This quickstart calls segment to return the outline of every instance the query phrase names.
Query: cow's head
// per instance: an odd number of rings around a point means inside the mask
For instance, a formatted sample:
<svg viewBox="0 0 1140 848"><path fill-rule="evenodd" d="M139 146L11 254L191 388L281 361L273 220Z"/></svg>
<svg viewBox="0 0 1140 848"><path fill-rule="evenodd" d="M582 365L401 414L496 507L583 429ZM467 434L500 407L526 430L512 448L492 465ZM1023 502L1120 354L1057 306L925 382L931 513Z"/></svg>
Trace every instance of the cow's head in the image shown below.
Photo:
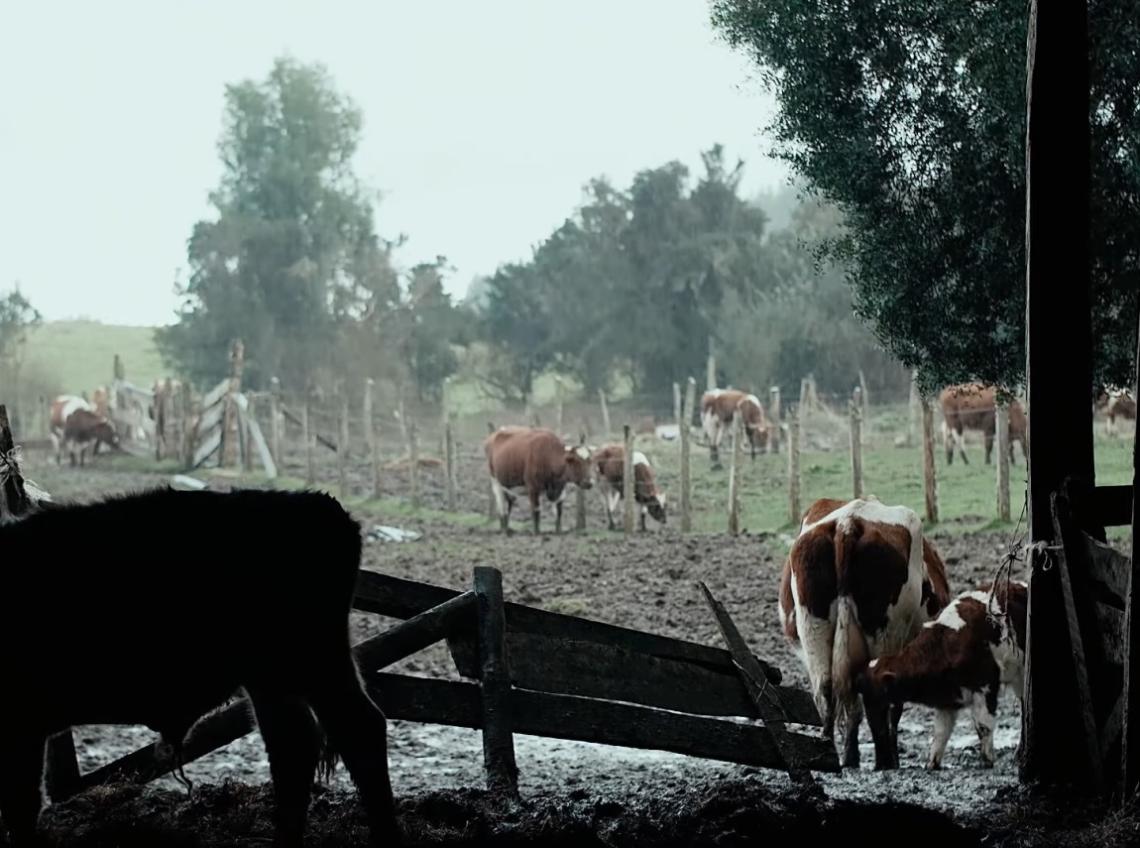
<svg viewBox="0 0 1140 848"><path fill-rule="evenodd" d="M590 460L592 452L584 445L565 447L565 482L573 483L583 489L588 489L592 487L593 479L593 469Z"/></svg>
<svg viewBox="0 0 1140 848"><path fill-rule="evenodd" d="M116 450L122 450L119 436L112 423L104 419L98 422L93 429L93 434L95 441L95 446L97 450L99 444L105 444Z"/></svg>
<svg viewBox="0 0 1140 848"><path fill-rule="evenodd" d="M747 430L747 436L751 445L757 449L765 449L769 439L769 427L766 425L759 424L757 425L748 425Z"/></svg>
<svg viewBox="0 0 1140 848"><path fill-rule="evenodd" d="M903 699L899 690L897 673L883 666L878 660L872 660L867 667L855 676L855 689L862 697L865 714L872 734L875 750L876 770L898 768L898 746L895 714L901 714Z"/></svg>
<svg viewBox="0 0 1140 848"><path fill-rule="evenodd" d="M650 516L662 524L666 523L666 495L663 493L658 493L649 500L645 505Z"/></svg>

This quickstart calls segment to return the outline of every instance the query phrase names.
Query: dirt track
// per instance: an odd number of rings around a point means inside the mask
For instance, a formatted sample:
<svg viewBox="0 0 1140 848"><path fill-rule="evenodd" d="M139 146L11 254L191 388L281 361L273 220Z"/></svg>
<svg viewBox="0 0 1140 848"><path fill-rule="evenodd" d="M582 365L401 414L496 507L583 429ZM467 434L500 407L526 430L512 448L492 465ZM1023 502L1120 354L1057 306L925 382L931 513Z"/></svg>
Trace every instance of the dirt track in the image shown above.
<svg viewBox="0 0 1140 848"><path fill-rule="evenodd" d="M803 685L806 677L777 628L776 592L783 549L780 538L705 536L682 537L671 529L655 528L630 540L608 533L500 537L490 525L461 527L445 523L404 522L424 532L423 540L406 543L374 543L366 546L366 568L460 589L468 587L474 564L500 567L508 600L718 646L720 635L694 584L703 579L732 614L754 652L781 667L788 682ZM604 841L606 829L633 836L638 827L661 830L666 810L681 817L702 799L715 807L717 791L728 792L727 808L747 797L755 804L769 803L768 814L751 810L758 825L786 803L787 779L781 774L681 756L522 736L516 739L521 789L529 804L524 819L546 808L548 834L562 819ZM968 822L1016 785L1014 758L1019 719L1016 699L1006 692L999 707L996 769L980 769L976 737L965 716L952 738L944 772L931 775L921 768L929 741L930 716L922 708L909 708L900 727L901 770L895 773L850 772L822 780L830 800L842 803L860 801L912 803ZM423 844L466 844L466 824L455 835L453 818L474 821L476 828L511 822L481 810L478 792L483 782L480 736L474 731L393 721L390 731L390 758L395 792L415 815L442 816L452 836L437 842L426 829ZM935 534L934 539L948 564L953 591L963 591L992 576L1007 539L993 535ZM269 779L261 740L254 734L185 768L192 782L210 784L227 778L259 784ZM165 478L92 469L80 473L34 465L30 475L56 494L81 497L151 485ZM154 739L144 728L77 728L83 771L119 756ZM442 645L399 663L395 670L435 676L455 676L454 666ZM392 624L374 616L355 616L356 633L361 637ZM114 797L128 805L159 803L130 793ZM874 760L865 726L862 750L865 765ZM350 786L341 768L334 784L339 791ZM357 516L365 523L394 520L382 515ZM177 788L167 778L149 791ZM729 827L723 844L740 844ZM65 816L79 799L58 812Z"/></svg>

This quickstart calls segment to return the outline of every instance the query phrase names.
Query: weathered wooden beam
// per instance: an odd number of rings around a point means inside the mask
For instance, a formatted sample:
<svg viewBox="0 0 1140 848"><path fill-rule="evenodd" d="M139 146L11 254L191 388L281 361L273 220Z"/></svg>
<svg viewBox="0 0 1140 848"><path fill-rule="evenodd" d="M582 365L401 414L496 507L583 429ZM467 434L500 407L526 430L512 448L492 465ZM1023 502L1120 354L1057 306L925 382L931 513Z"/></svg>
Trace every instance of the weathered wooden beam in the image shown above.
<svg viewBox="0 0 1140 848"><path fill-rule="evenodd" d="M353 650L357 661L362 669L380 669L421 650L443 639L460 627L473 628L475 623L475 593L469 590L427 610L382 633L358 643Z"/></svg>
<svg viewBox="0 0 1140 848"><path fill-rule="evenodd" d="M1122 710L1121 795L1123 799L1131 799L1140 784L1140 651L1133 648L1140 640L1140 622L1136 621L1140 613L1140 567L1136 555L1140 525L1140 512L1137 512L1133 495L1136 486L1140 486L1140 432L1134 437L1133 460L1133 491L1128 493L1131 504L1131 553L1125 601L1125 642L1127 654L1124 664L1123 691L1121 696ZM1140 397L1140 334L1138 333L1136 364L1137 369L1133 398Z"/></svg>
<svg viewBox="0 0 1140 848"><path fill-rule="evenodd" d="M597 642L619 646L627 650L662 658L695 663L734 674L732 658L726 650L583 618L556 613L507 602L505 606L508 632L522 632L581 642ZM403 579L362 569L358 575L354 605L357 609L396 618L406 619L460 594L457 590ZM781 670L761 660L761 664L770 682L781 683Z"/></svg>
<svg viewBox="0 0 1140 848"><path fill-rule="evenodd" d="M1088 8L1085 3L1049 3L1034 0L1030 3L1027 54L1026 221L1026 365L1029 459L1029 531L1031 544L1054 542L1050 497L1069 477L1090 491L1095 483L1091 391L1092 375L1088 234L1089 162ZM1072 730L1083 725L1071 660L1066 608L1059 568L1046 568L1040 548L1031 548L1022 757L1020 767L1021 778L1053 785L1091 781L1083 735Z"/></svg>
<svg viewBox="0 0 1140 848"><path fill-rule="evenodd" d="M712 594L704 582L700 581L698 585L707 603L717 620L719 627L732 655L741 679L752 701L764 722L787 771L795 782L813 786L815 782L806 766L797 759L794 740L785 725L787 715L774 687L769 685L758 663L752 655L726 609Z"/></svg>
<svg viewBox="0 0 1140 848"><path fill-rule="evenodd" d="M506 627L501 574L496 568L477 566L474 570L474 587L481 666L480 683L483 718L483 741L484 761L488 790L518 798L518 772L514 753L513 730L512 688L506 642Z"/></svg>

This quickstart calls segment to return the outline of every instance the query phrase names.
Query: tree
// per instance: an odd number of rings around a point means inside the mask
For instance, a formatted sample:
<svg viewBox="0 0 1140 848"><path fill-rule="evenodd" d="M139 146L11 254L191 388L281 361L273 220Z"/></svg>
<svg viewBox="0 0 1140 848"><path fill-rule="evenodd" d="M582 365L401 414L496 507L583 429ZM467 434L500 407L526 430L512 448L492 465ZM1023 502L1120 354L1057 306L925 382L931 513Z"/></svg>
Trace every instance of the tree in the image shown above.
<svg viewBox="0 0 1140 848"><path fill-rule="evenodd" d="M447 259L438 256L435 262L418 264L410 270L406 298L394 317L401 333L400 352L406 367L415 385L420 399L440 399L443 381L458 369L459 360L452 346L464 344L469 340L468 323L465 319L466 311L452 304L450 295L442 288Z"/></svg>
<svg viewBox="0 0 1140 848"><path fill-rule="evenodd" d="M41 323L42 317L29 301L17 288L0 297L0 386L4 386L8 396L0 401L8 404L14 430L19 433L24 423L19 419L21 408L21 371L28 331Z"/></svg>
<svg viewBox="0 0 1140 848"><path fill-rule="evenodd" d="M296 386L322 372L343 375L351 359L349 353L379 342L368 337L399 300L398 278L389 261L393 244L381 241L375 233L371 197L352 172L351 162L358 145L363 116L349 98L337 92L324 67L279 59L264 82L247 81L226 87L224 131L218 146L223 165L222 181L210 197L216 217L196 223L188 245L189 283L179 291L184 300L176 324L158 332L160 349L194 379L213 382L227 372L225 352L231 339L242 337L246 352L245 379L256 388L275 374Z"/></svg>
<svg viewBox="0 0 1140 848"><path fill-rule="evenodd" d="M1017 386L1024 374L1025 51L1027 16L1020 0L981 3L901 1L835 5L798 0L713 0L712 20L731 45L750 54L780 104L773 128L777 153L843 213L848 232L830 242L830 254L848 261L856 311L873 323L877 335L907 366L918 366L925 388L972 379ZM1072 237L1091 239L1094 355L1097 380L1130 384L1140 279L1140 76L1140 18L1133 3L1089 2L1092 193L1089 233L1078 227Z"/></svg>

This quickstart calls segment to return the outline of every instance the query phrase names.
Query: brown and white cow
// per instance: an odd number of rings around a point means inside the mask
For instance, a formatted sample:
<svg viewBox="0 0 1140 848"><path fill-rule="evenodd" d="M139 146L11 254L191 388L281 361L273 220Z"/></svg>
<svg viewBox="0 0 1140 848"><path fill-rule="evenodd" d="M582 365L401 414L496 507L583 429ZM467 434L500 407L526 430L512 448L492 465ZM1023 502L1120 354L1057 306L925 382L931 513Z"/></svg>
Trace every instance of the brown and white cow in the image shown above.
<svg viewBox="0 0 1140 848"><path fill-rule="evenodd" d="M119 447L119 440L112 425L104 418L96 413L89 402L78 396L64 395L54 399L51 406L50 434L58 465L62 463L62 453L68 453L71 466L76 465L76 449L79 454L79 465L84 466L87 448L91 446L94 454L102 443L114 448Z"/></svg>
<svg viewBox="0 0 1140 848"><path fill-rule="evenodd" d="M558 435L549 429L512 426L498 428L484 440L484 448L503 533L509 532L509 516L516 499L511 489L524 488L529 499L535 533L539 532L541 498L543 494L554 505L556 517L556 532L561 532L561 527L565 486L571 483L588 490L592 484L590 453L586 446L567 446Z"/></svg>
<svg viewBox="0 0 1140 848"><path fill-rule="evenodd" d="M590 461L594 467L606 510L609 530L615 529L614 514L623 498L625 449L622 444L609 444L593 453ZM639 524L642 531L646 530L646 513L661 523L666 523L666 495L658 490L653 469L644 453L634 450L632 460L634 476L634 498L639 507Z"/></svg>
<svg viewBox="0 0 1140 848"><path fill-rule="evenodd" d="M993 737L998 698L1002 685L1011 686L1019 700L1023 697L1026 620L1028 585L1021 581L1010 581L991 594L990 585L959 595L901 651L872 660L857 682L870 720L906 703L918 703L934 708L936 714L927 768L940 769L947 743L961 708L970 708L979 740L983 765L994 766Z"/></svg>
<svg viewBox="0 0 1140 848"><path fill-rule="evenodd" d="M710 446L710 454L713 466L719 466L719 445L725 431L731 429L734 413L739 409L753 460L758 448L763 449L769 439L768 424L762 404L755 395L732 389L712 389L704 393L701 399L701 413L702 425Z"/></svg>
<svg viewBox="0 0 1140 848"><path fill-rule="evenodd" d="M1136 402L1131 391L1124 389L1110 388L1100 394L1097 400L1096 408L1104 413L1106 418L1106 435L1115 435L1117 418L1134 421L1136 420Z"/></svg>
<svg viewBox="0 0 1140 848"><path fill-rule="evenodd" d="M965 447L964 430L979 430L984 436L985 463L990 464L996 429L996 402L997 396L995 388L977 382L946 387L938 396L943 415L942 431L948 465L952 463L956 446L964 464L968 462ZM1013 446L1015 442L1020 442L1023 457L1025 453L1027 423L1024 408L1014 399L1009 402L1009 447L1010 463L1015 462Z"/></svg>
<svg viewBox="0 0 1140 848"><path fill-rule="evenodd" d="M948 603L949 595L944 566L934 547L923 537L920 517L905 506L888 506L871 497L848 501L821 499L808 508L784 565L778 608L785 635L797 649L805 666L827 739L833 738L836 721L840 723L844 766L859 766L858 731L863 712L854 682L871 659L901 649ZM876 716L871 725L875 746L876 768L898 767L897 743L893 735L881 732L885 722L896 728L902 709L897 709L888 717Z"/></svg>

